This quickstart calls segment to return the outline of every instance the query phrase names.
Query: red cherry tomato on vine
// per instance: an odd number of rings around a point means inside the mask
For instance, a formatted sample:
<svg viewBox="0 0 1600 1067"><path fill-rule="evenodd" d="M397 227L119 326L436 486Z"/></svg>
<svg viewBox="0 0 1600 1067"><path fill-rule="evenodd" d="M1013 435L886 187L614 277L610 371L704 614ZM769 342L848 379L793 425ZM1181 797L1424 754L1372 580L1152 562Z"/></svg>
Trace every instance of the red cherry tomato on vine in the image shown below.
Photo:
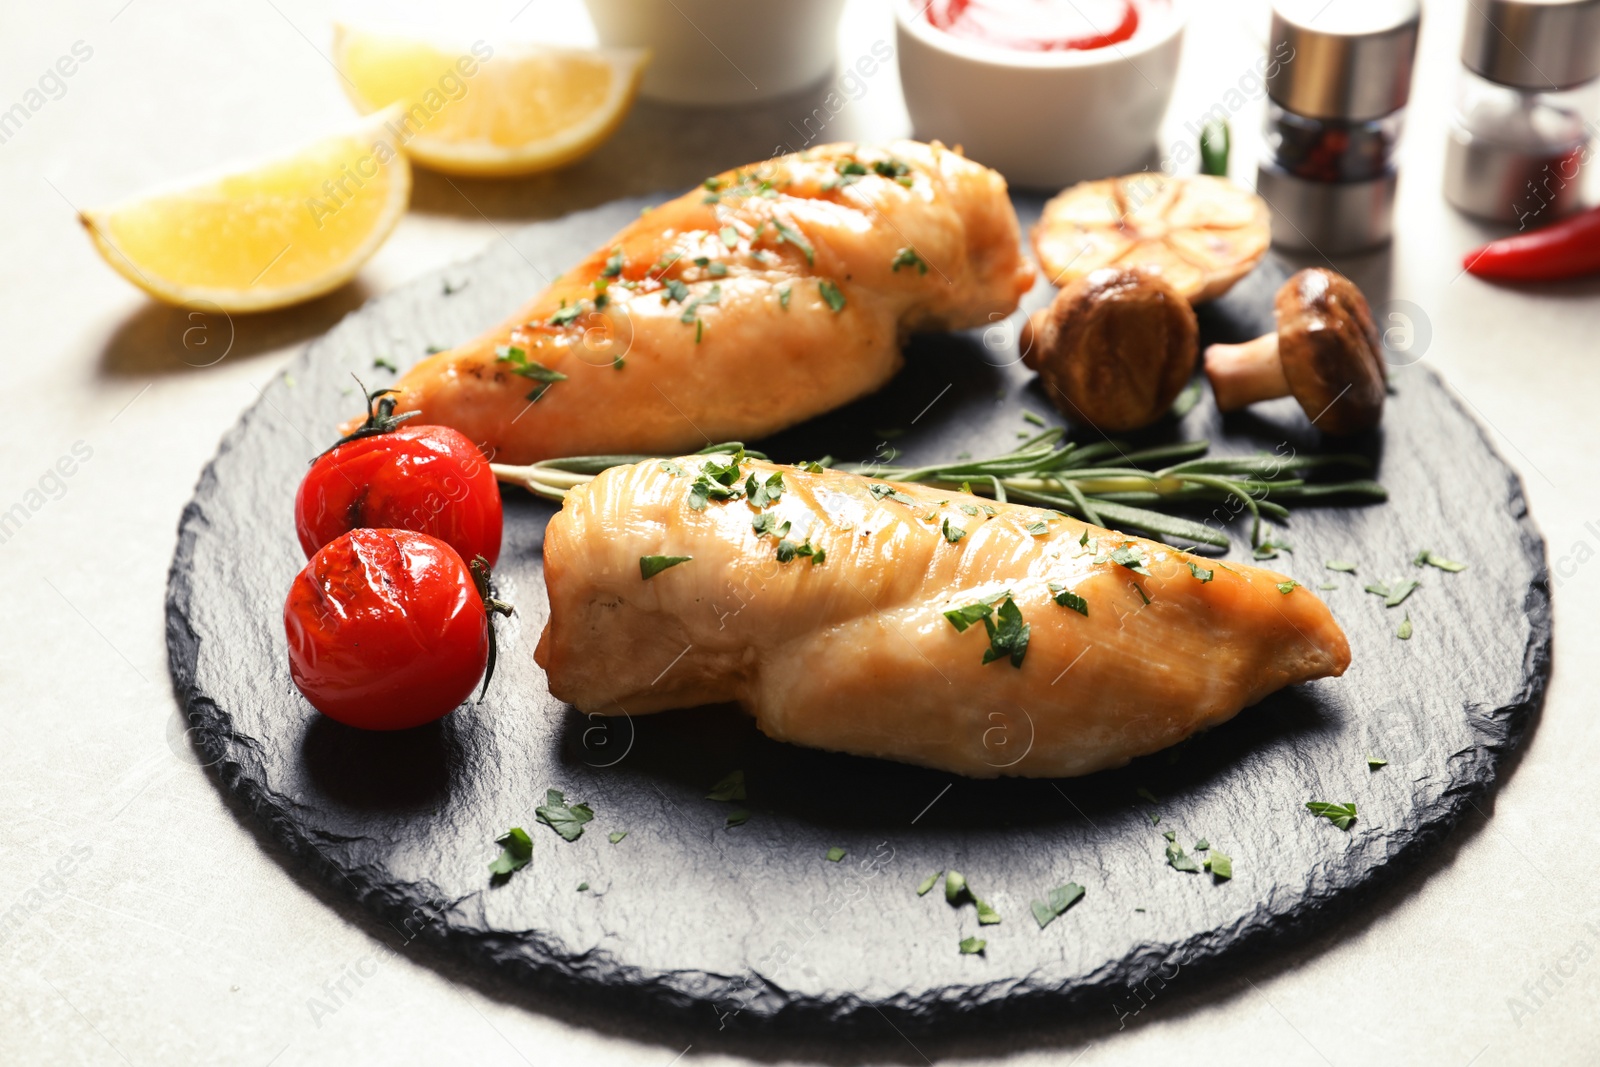
<svg viewBox="0 0 1600 1067"><path fill-rule="evenodd" d="M482 555L492 567L497 561L502 537L502 505L497 483L487 461L469 439L452 428L429 425L400 425L336 445L313 462L297 493L295 508L296 531L307 557L349 530L366 527L414 530L444 540L466 561Z"/></svg>
<svg viewBox="0 0 1600 1067"><path fill-rule="evenodd" d="M486 610L487 567L482 568L482 587L454 549L434 537L399 529L356 529L319 549L292 583L284 608L291 676L308 701L322 713L347 725L374 730L405 729L438 719L464 702L492 663L492 633L487 611L509 612L509 607L491 599Z"/></svg>

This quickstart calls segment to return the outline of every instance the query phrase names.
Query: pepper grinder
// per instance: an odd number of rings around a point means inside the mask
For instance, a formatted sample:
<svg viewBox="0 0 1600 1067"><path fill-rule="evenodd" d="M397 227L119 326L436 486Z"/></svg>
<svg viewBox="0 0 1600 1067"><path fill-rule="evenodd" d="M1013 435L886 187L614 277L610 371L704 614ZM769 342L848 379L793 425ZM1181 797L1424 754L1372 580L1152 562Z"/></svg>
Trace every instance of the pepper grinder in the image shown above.
<svg viewBox="0 0 1600 1067"><path fill-rule="evenodd" d="M1600 0L1475 0L1468 8L1461 55L1462 66L1448 142L1444 195L1460 211L1489 220L1518 224L1523 229L1576 211L1583 203L1582 183L1600 97Z"/></svg>
<svg viewBox="0 0 1600 1067"><path fill-rule="evenodd" d="M1274 0L1270 52L1274 64L1267 76L1266 156L1258 170L1257 191L1272 208L1273 243L1286 248L1332 255L1367 250L1390 241L1397 180L1395 153L1409 96L1421 11L1418 0Z"/></svg>

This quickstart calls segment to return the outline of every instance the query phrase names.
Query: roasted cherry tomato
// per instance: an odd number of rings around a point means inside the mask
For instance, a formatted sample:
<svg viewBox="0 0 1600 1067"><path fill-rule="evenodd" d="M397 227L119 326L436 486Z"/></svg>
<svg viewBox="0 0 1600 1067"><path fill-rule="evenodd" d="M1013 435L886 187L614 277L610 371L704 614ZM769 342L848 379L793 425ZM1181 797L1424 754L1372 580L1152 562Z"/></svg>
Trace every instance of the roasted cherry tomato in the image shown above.
<svg viewBox="0 0 1600 1067"><path fill-rule="evenodd" d="M301 484L295 502L296 528L307 557L349 530L366 527L414 530L444 540L466 561L482 555L492 567L497 562L502 534L502 505L497 483L486 459L467 437L450 427L401 424L405 416L393 416L394 401L382 389L368 398L375 406L363 428L317 458Z"/></svg>
<svg viewBox="0 0 1600 1067"><path fill-rule="evenodd" d="M320 712L347 725L374 730L400 730L439 719L466 700L492 663L492 633L488 610L510 613L508 606L487 598L487 565L477 577L452 547L437 538L400 529L356 529L319 549L293 582L284 609L291 673L295 685Z"/></svg>

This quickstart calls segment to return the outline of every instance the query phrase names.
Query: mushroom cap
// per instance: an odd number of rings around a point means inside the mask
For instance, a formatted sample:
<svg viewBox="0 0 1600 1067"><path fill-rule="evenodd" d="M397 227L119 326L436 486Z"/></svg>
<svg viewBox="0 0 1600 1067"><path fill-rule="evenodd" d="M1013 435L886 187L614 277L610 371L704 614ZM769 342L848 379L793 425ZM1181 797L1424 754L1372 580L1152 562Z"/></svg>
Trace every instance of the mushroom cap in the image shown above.
<svg viewBox="0 0 1600 1067"><path fill-rule="evenodd" d="M1049 307L1034 315L1024 336L1025 361L1039 372L1051 400L1063 414L1109 432L1131 431L1151 424L1163 416L1192 377L1198 354L1198 327L1194 311L1174 287L1156 275L1128 268L1108 268L1095 271L1061 289Z"/></svg>
<svg viewBox="0 0 1600 1067"><path fill-rule="evenodd" d="M1366 299L1355 284L1338 273L1321 267L1299 271L1282 286L1274 299L1282 371L1293 395L1316 426L1332 435L1346 435L1373 428L1381 418L1387 387L1380 339Z"/></svg>

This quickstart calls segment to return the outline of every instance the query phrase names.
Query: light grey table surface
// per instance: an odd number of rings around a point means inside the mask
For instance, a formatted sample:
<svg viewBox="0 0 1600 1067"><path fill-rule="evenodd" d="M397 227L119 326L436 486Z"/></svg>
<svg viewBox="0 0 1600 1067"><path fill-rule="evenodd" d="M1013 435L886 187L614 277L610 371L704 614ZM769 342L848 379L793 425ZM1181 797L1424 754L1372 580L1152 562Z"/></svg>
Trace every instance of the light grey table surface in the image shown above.
<svg viewBox="0 0 1600 1067"><path fill-rule="evenodd" d="M638 192L675 187L767 154L817 107L822 92L757 108L698 113L642 104L598 155L562 173L520 183L453 182L419 171L412 211L352 286L307 307L236 322L228 357L204 368L180 360L170 313L150 303L96 258L73 213L161 181L297 143L349 113L326 51L331 11L312 0L243 0L230 4L100 0L7 6L0 38L0 109L14 103L76 41L94 50L64 87L0 145L5 426L0 431L0 510L29 502L29 519L0 544L0 1061L11 1063L295 1065L356 1063L629 1064L955 1059L1015 1063L1479 1064L1600 1063L1600 909L1595 893L1600 622L1600 480L1585 470L1598 444L1600 285L1576 283L1542 295L1489 287L1458 272L1459 255L1486 235L1441 202L1441 142L1464 3L1434 2L1428 12L1404 158L1398 237L1390 255L1340 265L1422 310L1431 334L1424 360L1444 374L1522 475L1556 575L1556 669L1543 716L1503 785L1424 865L1349 920L1300 948L1192 985L1181 972L1134 1016L1127 1001L1055 1031L1025 1034L989 1028L960 1041L904 1041L884 1026L885 1045L726 1039L709 1023L682 1037L629 1018L543 1000L390 945L384 927L307 877L229 806L183 742L166 665L162 604L177 518L218 439L298 349L364 300L425 270L471 255L512 226ZM1265 23L1257 7L1199 0L1166 142L1239 83L1261 46ZM910 130L892 64L826 123L828 140L900 136ZM581 39L588 23L573 0L517 0L477 12L492 31ZM839 36L844 61L893 36L886 3L852 0ZM1249 178L1260 103L1246 100L1236 113L1236 175ZM77 455L70 478L47 477L60 457ZM289 521L269 504L262 521Z"/></svg>

